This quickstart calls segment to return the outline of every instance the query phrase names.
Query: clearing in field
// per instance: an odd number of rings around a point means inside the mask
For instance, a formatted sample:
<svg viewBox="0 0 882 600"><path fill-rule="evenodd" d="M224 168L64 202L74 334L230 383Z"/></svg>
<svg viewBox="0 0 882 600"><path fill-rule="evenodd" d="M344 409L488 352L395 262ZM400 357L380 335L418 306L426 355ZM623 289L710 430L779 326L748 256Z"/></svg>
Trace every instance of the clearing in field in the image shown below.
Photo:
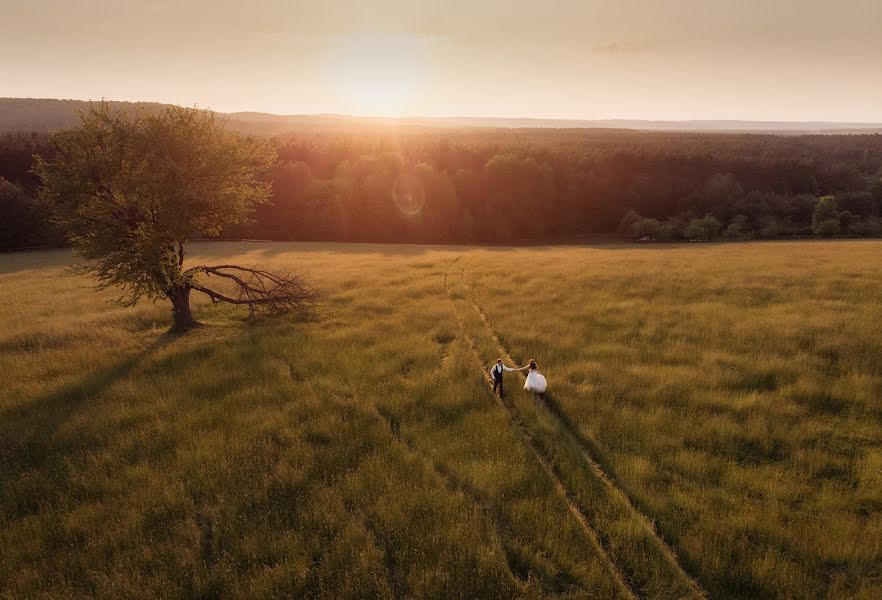
<svg viewBox="0 0 882 600"><path fill-rule="evenodd" d="M63 251L0 256L0 452L0 589L4 595L132 597L228 595L318 597L874 598L882 594L882 420L881 243L854 241L703 246L490 248L295 244L203 244L192 249L193 259L305 269L323 289L324 299L313 319L267 318L248 323L236 308L194 305L195 317L211 325L182 336L169 336L167 308L144 302L129 308L106 302L113 292L94 293L88 279L62 275L73 255ZM491 395L486 370L498 356L521 366L534 357L549 380L548 394L534 399L521 390L517 375L507 374L505 399Z"/></svg>

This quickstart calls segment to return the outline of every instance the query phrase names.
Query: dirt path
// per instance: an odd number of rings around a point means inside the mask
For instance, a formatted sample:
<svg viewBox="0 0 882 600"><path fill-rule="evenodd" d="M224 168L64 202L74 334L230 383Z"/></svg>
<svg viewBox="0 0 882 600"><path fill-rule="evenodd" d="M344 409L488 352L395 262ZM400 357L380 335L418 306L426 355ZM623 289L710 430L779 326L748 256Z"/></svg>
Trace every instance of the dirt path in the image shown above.
<svg viewBox="0 0 882 600"><path fill-rule="evenodd" d="M651 519L635 506L629 497L608 475L567 420L541 397L534 395L536 406L551 423L566 445L578 454L582 464L577 467L588 471L595 480L599 481L612 506L643 529L643 540L650 548L666 574L654 578L650 575L637 573L638 567L629 563L623 558L615 561L615 553L612 548L615 531L606 531L598 535L597 524L592 526L589 518L592 511L579 506L575 493L566 486L564 479L556 473L552 465L554 457L547 456L538 443L533 432L514 406L497 398L497 402L504 408L515 425L529 444L541 465L570 506L570 510L610 562L613 573L632 597L637 597L636 589L643 589L646 596L656 596L655 590L662 597L681 597L706 598L707 594L700 585L682 566L675 552L659 535ZM460 326L484 372L484 364L493 357L481 357L473 337L468 334L465 319L454 298L452 274L458 270L464 303L472 308L499 356L510 362L514 362L489 322L484 312L474 299L472 291L465 278L465 269L458 258L451 263L444 280ZM666 580L676 582L679 592L672 589L660 590Z"/></svg>
<svg viewBox="0 0 882 600"><path fill-rule="evenodd" d="M456 258L450 266L445 276L445 286L454 311L459 328L472 351L491 393L499 406L504 410L543 470L552 482L556 490L567 506L570 512L597 550L599 555L604 558L608 571L622 594L627 598L633 599L637 598L615 563L608 555L600 541L596 531L589 524L584 515L573 500L563 483L545 459L530 432L510 406L495 394L492 394L492 386L486 373L474 339L469 333L461 313L456 307L456 303L449 279L450 272L460 259Z"/></svg>

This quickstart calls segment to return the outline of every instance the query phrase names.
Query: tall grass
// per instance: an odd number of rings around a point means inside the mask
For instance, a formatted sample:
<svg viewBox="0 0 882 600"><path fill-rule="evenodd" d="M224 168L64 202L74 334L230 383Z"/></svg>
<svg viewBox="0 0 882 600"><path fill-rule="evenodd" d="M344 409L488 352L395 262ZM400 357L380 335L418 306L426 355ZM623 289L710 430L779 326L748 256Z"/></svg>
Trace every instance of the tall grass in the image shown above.
<svg viewBox="0 0 882 600"><path fill-rule="evenodd" d="M876 597L882 590L882 423L881 244L872 241L709 246L497 249L311 244L208 244L197 247L197 258L304 268L324 288L325 300L311 321L276 318L247 322L237 309L196 304L196 314L211 326L180 337L169 336L167 307L144 302L128 309L109 302L113 292L94 293L87 278L64 275L68 252L0 255L0 593L13 597L460 597L682 597L696 593L677 569L681 567L712 597ZM509 375L506 403L492 400L482 370L501 348L519 362L536 357L551 385L545 404L536 404ZM588 454L612 480L607 486L584 460Z"/></svg>
<svg viewBox="0 0 882 600"><path fill-rule="evenodd" d="M550 404L640 508L655 518L657 527L714 598L878 597L882 590L882 495L878 469L882 435L882 333L876 325L882 317L882 243L844 242L526 251L494 255L492 262L475 258L469 273L476 298L492 326L517 360L536 357L551 381Z"/></svg>
<svg viewBox="0 0 882 600"><path fill-rule="evenodd" d="M618 595L617 589L602 561L544 475L483 388L469 349L458 335L444 286L444 260L432 252L390 253L380 248L321 249L269 246L236 258L243 262L290 262L312 271L328 298L312 322L271 319L246 325L239 312L200 305L196 311L211 326L180 338L166 335L166 307L143 304L127 310L88 289L88 280L62 276L67 253L3 257L2 314L2 426L0 574L4 593L14 596L118 596L483 597ZM234 254L238 247L205 246L205 254Z"/></svg>

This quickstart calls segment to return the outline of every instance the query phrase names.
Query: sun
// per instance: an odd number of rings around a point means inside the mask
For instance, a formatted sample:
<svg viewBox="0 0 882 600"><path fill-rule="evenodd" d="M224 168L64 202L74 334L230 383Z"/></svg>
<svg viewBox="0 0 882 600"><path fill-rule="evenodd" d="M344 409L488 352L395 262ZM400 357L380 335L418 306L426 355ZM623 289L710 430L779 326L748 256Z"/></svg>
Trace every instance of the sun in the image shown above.
<svg viewBox="0 0 882 600"><path fill-rule="evenodd" d="M389 35L350 35L337 38L329 53L329 73L334 91L344 102L350 112L360 114L382 116L398 116L415 110L414 102L422 91L425 84L427 71L424 45L419 38Z"/></svg>

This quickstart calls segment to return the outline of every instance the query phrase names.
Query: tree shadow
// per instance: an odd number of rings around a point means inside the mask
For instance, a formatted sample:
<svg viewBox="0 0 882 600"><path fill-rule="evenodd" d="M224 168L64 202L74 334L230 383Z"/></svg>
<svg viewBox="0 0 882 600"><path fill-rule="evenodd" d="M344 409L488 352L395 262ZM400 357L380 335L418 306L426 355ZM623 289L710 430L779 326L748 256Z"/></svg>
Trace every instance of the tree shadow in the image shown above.
<svg viewBox="0 0 882 600"><path fill-rule="evenodd" d="M47 268L63 268L77 261L71 249L47 249L20 251L0 251L0 277L30 271L37 271Z"/></svg>
<svg viewBox="0 0 882 600"><path fill-rule="evenodd" d="M636 243L618 239L592 241L588 239L567 239L556 241L529 240L510 242L485 242L466 244L429 244L383 243L327 242L266 242L260 245L249 246L243 245L243 251L258 252L261 256L272 257L292 253L304 254L321 253L336 255L376 255L385 256L416 257L434 252L461 252L480 251L498 253L525 250L548 252L564 249L629 250L637 250L642 249L672 251L694 249L695 244L679 243ZM230 256L228 253L217 253L217 256ZM703 246L717 246L722 244L710 243Z"/></svg>
<svg viewBox="0 0 882 600"><path fill-rule="evenodd" d="M54 434L77 413L99 398L113 385L130 374L136 366L153 354L177 340L180 336L165 333L144 348L118 361L112 366L91 372L79 381L51 391L31 401L4 410L0 415L0 481L13 484L20 476L28 471L42 469L55 459L60 459L54 441ZM13 490L5 485L0 488L0 504L7 507L18 502Z"/></svg>
<svg viewBox="0 0 882 600"><path fill-rule="evenodd" d="M244 254L248 253L267 259L290 254L370 255L394 257L416 257L435 252L465 252L477 250L498 253L529 249L542 252L564 249L579 249L625 250L646 249L670 251L694 248L694 244L678 243L657 243L639 244L616 239L593 240L589 238L577 238L555 241L529 240L493 243L453 244L376 243L364 242L288 242L284 241L244 242L219 240L192 243L188 247L188 256L210 261L228 259L232 253ZM0 277L28 271L36 271L49 267L61 268L77 261L70 249L47 249L41 250L0 253ZM702 246L720 245L713 243Z"/></svg>

